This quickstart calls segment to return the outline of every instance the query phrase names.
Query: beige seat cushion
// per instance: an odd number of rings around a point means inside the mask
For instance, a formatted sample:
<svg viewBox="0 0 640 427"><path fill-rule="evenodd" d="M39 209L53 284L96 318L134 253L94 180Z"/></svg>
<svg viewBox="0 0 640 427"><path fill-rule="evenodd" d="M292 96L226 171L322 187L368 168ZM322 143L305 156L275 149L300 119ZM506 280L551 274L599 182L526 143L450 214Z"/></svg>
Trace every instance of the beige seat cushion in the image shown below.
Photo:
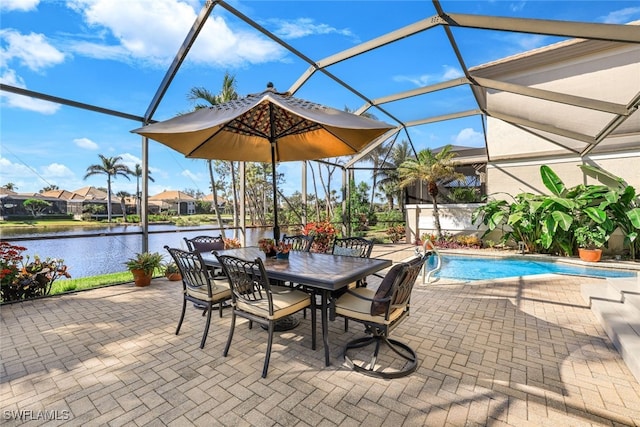
<svg viewBox="0 0 640 427"><path fill-rule="evenodd" d="M274 311L273 317L269 315L269 308L267 298L253 303L248 303L247 301L238 299L237 304L238 309L242 310L261 317L272 320L278 319L287 316L311 305L310 295L305 292L294 289L290 287L282 286L271 286Z"/></svg>
<svg viewBox="0 0 640 427"><path fill-rule="evenodd" d="M390 312L389 320L385 320L384 314L371 316L371 306L372 302L367 300L361 299L350 293L346 293L336 300L336 314L345 317L383 324L389 324L401 316L404 310L401 307ZM368 288L358 288L350 290L350 292L356 293L367 298L374 299L376 291Z"/></svg>
<svg viewBox="0 0 640 427"><path fill-rule="evenodd" d="M215 282L215 284L212 283L212 295L211 302L217 302L232 298L231 297L231 293L228 282L220 280ZM188 295L199 299L205 301L209 301L207 286L203 286L205 285L195 288L191 288L187 287L187 293Z"/></svg>

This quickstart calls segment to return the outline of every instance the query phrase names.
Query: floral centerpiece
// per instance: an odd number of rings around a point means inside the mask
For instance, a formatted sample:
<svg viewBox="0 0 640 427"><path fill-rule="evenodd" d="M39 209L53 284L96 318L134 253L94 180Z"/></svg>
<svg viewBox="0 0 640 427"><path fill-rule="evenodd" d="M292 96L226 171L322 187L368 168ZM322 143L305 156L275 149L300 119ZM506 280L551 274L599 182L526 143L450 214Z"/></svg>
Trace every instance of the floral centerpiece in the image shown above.
<svg viewBox="0 0 640 427"><path fill-rule="evenodd" d="M67 267L62 259L47 258L43 261L37 254L31 262L28 254L25 258L22 254L26 249L25 247L13 245L8 242L0 242L0 294L2 302L16 301L48 295L54 281L61 277L71 277L67 271Z"/></svg>
<svg viewBox="0 0 640 427"><path fill-rule="evenodd" d="M275 240L273 239L267 238L263 238L258 241L258 245L259 249L265 253L267 257L275 257L277 253L276 248Z"/></svg>
<svg viewBox="0 0 640 427"><path fill-rule="evenodd" d="M279 241L275 248L276 250L276 258L281 259L288 259L289 257L289 253L294 245L286 243Z"/></svg>
<svg viewBox="0 0 640 427"><path fill-rule="evenodd" d="M286 258L292 248L292 245L280 241L276 243L274 239L267 238L263 238L258 241L258 246L261 251L265 252L267 257L271 257Z"/></svg>
<svg viewBox="0 0 640 427"><path fill-rule="evenodd" d="M224 249L230 249L241 248L241 243L239 239L237 238L223 238L224 244Z"/></svg>

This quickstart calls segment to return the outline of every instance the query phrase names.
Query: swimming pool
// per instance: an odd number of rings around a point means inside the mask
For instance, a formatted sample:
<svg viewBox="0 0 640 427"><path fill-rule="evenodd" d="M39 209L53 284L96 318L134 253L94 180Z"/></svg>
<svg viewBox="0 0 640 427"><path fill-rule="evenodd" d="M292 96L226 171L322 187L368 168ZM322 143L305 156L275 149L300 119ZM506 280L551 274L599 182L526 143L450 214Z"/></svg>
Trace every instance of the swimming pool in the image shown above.
<svg viewBox="0 0 640 427"><path fill-rule="evenodd" d="M555 274L564 274L606 278L627 277L634 277L637 273L633 271L629 271L573 265L542 260L529 257L509 257L505 258L493 257L459 256L459 255L441 254L442 260L441 270L432 276L436 278L460 280L467 281L493 279L554 273ZM435 267L435 257L431 257L428 261L429 268Z"/></svg>

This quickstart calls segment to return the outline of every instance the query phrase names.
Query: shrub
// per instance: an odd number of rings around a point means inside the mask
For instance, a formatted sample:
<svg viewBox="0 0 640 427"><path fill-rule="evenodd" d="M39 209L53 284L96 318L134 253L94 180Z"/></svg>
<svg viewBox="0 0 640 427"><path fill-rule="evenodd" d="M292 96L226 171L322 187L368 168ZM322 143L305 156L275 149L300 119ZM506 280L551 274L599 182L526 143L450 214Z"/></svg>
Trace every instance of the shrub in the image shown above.
<svg viewBox="0 0 640 427"><path fill-rule="evenodd" d="M67 271L67 267L62 259L47 258L43 261L37 254L31 262L29 256L21 255L27 248L0 241L0 298L2 302L25 300L49 294L54 281L61 277L71 277Z"/></svg>
<svg viewBox="0 0 640 427"><path fill-rule="evenodd" d="M393 244L400 241L405 238L406 234L405 226L403 225L398 225L390 227L386 230L386 233Z"/></svg>
<svg viewBox="0 0 640 427"><path fill-rule="evenodd" d="M329 222L325 221L326 222L311 222L305 225L302 230L302 234L307 235L312 235L314 239L311 249L312 252L326 253L331 246L336 235L336 231L333 225Z"/></svg>

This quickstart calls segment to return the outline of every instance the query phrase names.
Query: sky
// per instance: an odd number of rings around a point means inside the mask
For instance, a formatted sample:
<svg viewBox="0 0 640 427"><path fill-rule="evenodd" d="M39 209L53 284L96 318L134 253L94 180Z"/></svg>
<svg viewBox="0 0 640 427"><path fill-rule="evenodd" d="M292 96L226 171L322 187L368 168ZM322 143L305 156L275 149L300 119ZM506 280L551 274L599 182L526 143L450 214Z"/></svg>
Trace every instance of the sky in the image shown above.
<svg viewBox="0 0 640 427"><path fill-rule="evenodd" d="M0 4L0 81L5 84L142 117L149 107L177 51L205 2L193 0L3 0ZM84 177L89 166L100 162L98 155L119 156L131 169L142 161L141 137L130 132L140 126L138 122L0 91L0 187L11 182L19 193L34 193L51 184L71 191L87 186L106 187L105 176ZM226 72L234 76L238 95L262 92L270 81L280 91L286 91L306 72L310 65L220 7L216 6L155 112L153 120L164 120L194 109L187 96L191 88L202 87L218 94ZM402 27L437 15L431 1L232 1L228 3L315 62ZM461 77L461 68L442 28L437 27L329 67L329 72L371 99ZM640 1L500 1L440 1L445 12L498 16L623 24L640 19ZM562 38L527 34L455 28L451 29L468 68L557 42ZM189 159L157 142L149 140L150 196L165 190L195 190L210 194L206 161ZM369 110L377 119L396 125L394 118L408 121L476 108L471 92L466 86L386 105L385 111ZM417 150L450 144L473 147L484 146L483 125L479 115L411 128L398 139L409 139ZM294 96L339 109L358 110L366 100L318 72ZM289 162L278 165L278 172L286 174L281 189L285 195L300 190L301 162ZM136 180L119 177L113 182L113 191L135 192ZM371 172L358 172L357 179L367 179Z"/></svg>

